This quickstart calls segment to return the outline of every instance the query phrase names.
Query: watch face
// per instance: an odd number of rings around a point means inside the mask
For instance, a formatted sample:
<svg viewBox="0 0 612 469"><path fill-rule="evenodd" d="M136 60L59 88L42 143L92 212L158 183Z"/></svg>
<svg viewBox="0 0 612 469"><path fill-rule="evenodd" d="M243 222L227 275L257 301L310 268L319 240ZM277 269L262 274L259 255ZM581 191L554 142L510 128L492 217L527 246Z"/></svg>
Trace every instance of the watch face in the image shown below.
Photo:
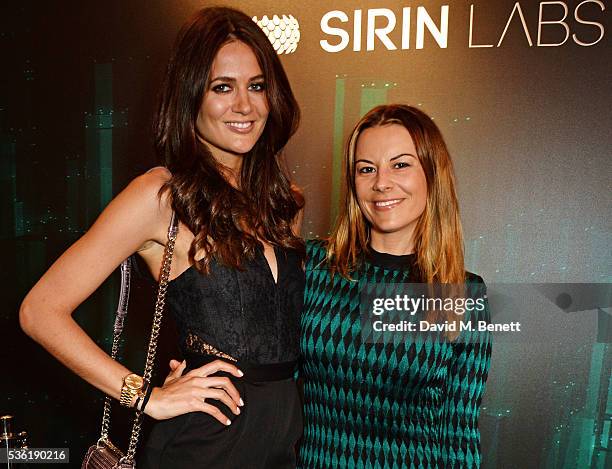
<svg viewBox="0 0 612 469"><path fill-rule="evenodd" d="M132 375L128 375L125 379L125 384L130 388L134 389L138 389L142 388L144 383L143 378L135 374L130 374Z"/></svg>

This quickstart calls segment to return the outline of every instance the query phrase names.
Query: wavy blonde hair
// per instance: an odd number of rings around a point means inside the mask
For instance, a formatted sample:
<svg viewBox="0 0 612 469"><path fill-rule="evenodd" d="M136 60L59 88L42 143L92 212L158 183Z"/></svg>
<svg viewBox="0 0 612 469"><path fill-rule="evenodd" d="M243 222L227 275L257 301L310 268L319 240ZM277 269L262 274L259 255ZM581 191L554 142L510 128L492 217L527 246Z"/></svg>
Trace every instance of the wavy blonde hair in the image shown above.
<svg viewBox="0 0 612 469"><path fill-rule="evenodd" d="M333 276L336 272L349 279L351 271L357 268L363 257L369 251L370 231L369 223L362 212L357 201L355 179L355 148L360 135L366 128L396 124L406 128L414 141L418 159L425 173L427 188L426 206L417 223L414 233L414 242L417 264L417 274L420 282L431 283L463 284L465 280L463 237L455 185L455 179L452 161L440 131L428 115L416 108L400 104L378 106L369 111L355 126L348 141L344 162L344 172L346 188L342 207L336 224L329 239L326 260Z"/></svg>

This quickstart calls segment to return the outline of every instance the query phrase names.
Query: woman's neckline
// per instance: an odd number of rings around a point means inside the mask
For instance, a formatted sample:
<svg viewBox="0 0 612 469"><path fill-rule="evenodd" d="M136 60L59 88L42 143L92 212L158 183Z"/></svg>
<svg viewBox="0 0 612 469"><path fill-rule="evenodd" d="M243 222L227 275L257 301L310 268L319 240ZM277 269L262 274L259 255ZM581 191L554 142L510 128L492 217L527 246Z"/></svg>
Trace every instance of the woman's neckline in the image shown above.
<svg viewBox="0 0 612 469"><path fill-rule="evenodd" d="M411 267L414 263L416 258L416 254L396 255L377 251L371 247L369 247L369 252L367 256L368 261L373 265L389 269L403 269Z"/></svg>

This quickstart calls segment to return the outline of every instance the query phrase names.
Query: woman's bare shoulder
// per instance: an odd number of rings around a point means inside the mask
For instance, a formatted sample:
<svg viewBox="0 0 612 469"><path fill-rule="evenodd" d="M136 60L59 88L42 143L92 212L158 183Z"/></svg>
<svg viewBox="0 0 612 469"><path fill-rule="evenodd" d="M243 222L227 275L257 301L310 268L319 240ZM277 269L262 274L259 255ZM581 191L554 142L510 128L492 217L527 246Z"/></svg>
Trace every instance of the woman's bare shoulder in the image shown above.
<svg viewBox="0 0 612 469"><path fill-rule="evenodd" d="M148 210L166 212L171 209L171 203L169 197L168 192L159 192L170 179L172 175L165 167L155 167L140 175L133 179L120 195L120 197L124 197L144 209Z"/></svg>
<svg viewBox="0 0 612 469"><path fill-rule="evenodd" d="M150 169L141 176L149 176L157 178L166 182L172 177L172 173L164 166L158 166Z"/></svg>
<svg viewBox="0 0 612 469"><path fill-rule="evenodd" d="M131 233L134 239L140 239L144 242L150 240L164 243L166 228L172 212L172 205L168 191L160 192L166 182L170 179L171 175L166 168L154 168L135 178L112 200L89 231L89 236L99 232L106 236L109 230L120 230L127 233Z"/></svg>
<svg viewBox="0 0 612 469"><path fill-rule="evenodd" d="M167 168L160 166L150 169L146 172L136 177L131 184L136 185L139 190L143 190L147 193L154 192L158 194L162 187L171 179L172 175L170 171Z"/></svg>

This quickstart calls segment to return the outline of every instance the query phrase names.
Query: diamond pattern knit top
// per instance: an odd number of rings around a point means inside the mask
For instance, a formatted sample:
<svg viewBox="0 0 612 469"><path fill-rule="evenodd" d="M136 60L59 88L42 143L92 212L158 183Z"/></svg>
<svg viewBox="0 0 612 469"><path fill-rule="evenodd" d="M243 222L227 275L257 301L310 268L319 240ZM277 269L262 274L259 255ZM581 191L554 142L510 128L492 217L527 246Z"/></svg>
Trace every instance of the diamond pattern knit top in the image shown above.
<svg viewBox="0 0 612 469"><path fill-rule="evenodd" d="M337 274L332 278L324 263L325 249L321 241L308 241L307 245L306 286L301 324L301 343L302 363L300 372L304 381L305 425L298 468L467 468L480 466L480 437L478 422L481 400L490 365L491 345L489 333L464 331L453 341L428 339L407 333L401 339L379 343L369 343L362 336L359 306L360 291L366 283L397 283L410 281L410 265L414 263L414 256L396 256L374 252L352 276L352 282ZM482 312L470 311L470 321L489 320L488 304ZM483 283L482 278L468 273L467 283Z"/></svg>

